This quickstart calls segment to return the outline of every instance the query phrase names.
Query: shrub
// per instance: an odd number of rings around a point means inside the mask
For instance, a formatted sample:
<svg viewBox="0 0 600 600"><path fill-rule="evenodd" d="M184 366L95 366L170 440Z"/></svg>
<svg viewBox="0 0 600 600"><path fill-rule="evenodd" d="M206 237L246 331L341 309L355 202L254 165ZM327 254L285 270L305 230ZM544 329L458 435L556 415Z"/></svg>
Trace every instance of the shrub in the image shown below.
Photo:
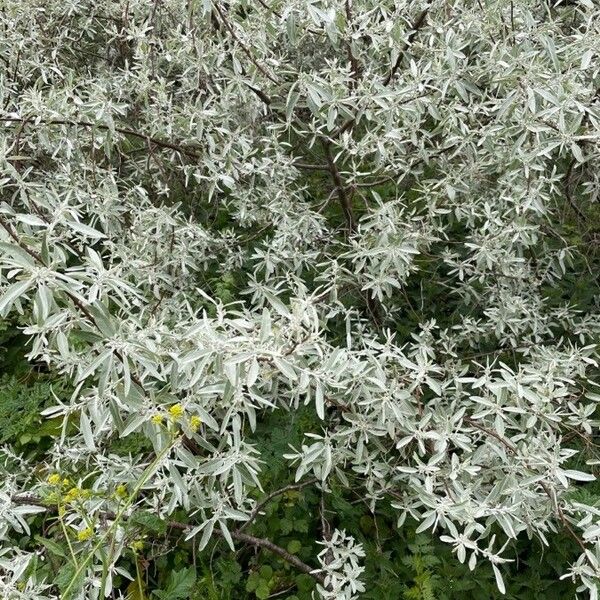
<svg viewBox="0 0 600 600"><path fill-rule="evenodd" d="M27 340L24 352L51 391L18 392L15 379L5 380L21 421L3 431L1 597L6 598L170 598L269 597L345 599L368 597L442 598L464 593L471 576L515 597L528 585L540 596L549 587L596 598L600 553L600 513L596 490L598 289L599 87L600 12L597 3L538 0L155 0L4 0L0 14L1 108L0 119L0 315L15 322ZM544 553L561 559L525 582L518 569ZM35 451L30 446L40 415L55 427Z"/></svg>

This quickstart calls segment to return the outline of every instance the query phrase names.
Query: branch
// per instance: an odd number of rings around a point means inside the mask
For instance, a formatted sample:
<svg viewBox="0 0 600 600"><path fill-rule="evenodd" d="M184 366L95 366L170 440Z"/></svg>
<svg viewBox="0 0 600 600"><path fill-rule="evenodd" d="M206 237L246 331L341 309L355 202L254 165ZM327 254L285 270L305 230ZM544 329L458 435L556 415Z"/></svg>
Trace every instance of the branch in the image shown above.
<svg viewBox="0 0 600 600"><path fill-rule="evenodd" d="M311 576L323 586L325 583L325 576L312 567L273 542L264 538L260 538L241 532L241 530L229 531L232 538L252 546L265 549L275 554L302 572ZM16 495L11 497L12 502L21 505L33 505L43 507L49 512L56 512L56 507L45 504L42 499L36 496L24 496ZM177 521L167 521L167 527L185 532L193 526L189 524ZM100 513L100 516L109 520L116 518L116 514L112 512L109 511ZM224 537L223 531L215 527L213 533L221 537Z"/></svg>
<svg viewBox="0 0 600 600"><path fill-rule="evenodd" d="M271 105L271 101L270 97L261 90L251 85L246 82L244 82L247 87L264 103L267 107Z"/></svg>
<svg viewBox="0 0 600 600"><path fill-rule="evenodd" d="M263 0L257 0L263 7L264 8L273 13L276 17L281 18L281 13L277 11L278 10L272 8Z"/></svg>
<svg viewBox="0 0 600 600"><path fill-rule="evenodd" d="M573 168L576 161L574 157L569 163L567 171L565 175L565 194L566 198L570 205L577 215L581 220L586 221L586 216L576 203L572 196L571 183Z"/></svg>
<svg viewBox="0 0 600 600"><path fill-rule="evenodd" d="M323 171L327 171L327 173L330 169L329 166L325 165L316 165L305 163L301 163L295 162L291 164L293 166L300 169L310 170Z"/></svg>
<svg viewBox="0 0 600 600"><path fill-rule="evenodd" d="M411 31L402 47L394 64L383 82L383 86L388 86L394 77L401 64L404 54L411 44L418 32L425 24L428 13L431 7L431 3L421 12L415 21L410 27Z"/></svg>
<svg viewBox="0 0 600 600"><path fill-rule="evenodd" d="M259 538L237 531L231 531L231 537L235 539L257 547L266 549L277 555L290 564L294 566L299 570L311 576L322 585L325 586L325 576L293 555L286 551L286 550L267 539ZM215 529L215 533L222 535L221 530Z"/></svg>
<svg viewBox="0 0 600 600"><path fill-rule="evenodd" d="M352 9L350 0L345 0L346 25L350 32L349 38L345 42L347 50L348 59L350 63L352 71L351 73L350 88L351 92L357 85L360 73L360 66L358 61L352 51L351 35L353 31L353 22Z"/></svg>
<svg viewBox="0 0 600 600"><path fill-rule="evenodd" d="M12 229L5 221L3 216L0 216L0 224L14 241L15 241L17 245L34 259L44 265L41 255L31 249L25 244L21 241L17 234Z"/></svg>
<svg viewBox="0 0 600 600"><path fill-rule="evenodd" d="M156 146L173 150L181 154L197 159L201 158L200 154L179 144L158 139L146 134L133 130L127 128L115 127L114 130L122 134L138 138ZM71 121L60 119L39 120L38 122L47 125L54 125L79 126L89 128L95 128L106 131L112 131L109 126L101 124L82 121ZM27 122L35 124L31 118L27 119L15 117L0 117L0 121L5 122L10 122L23 123Z"/></svg>
<svg viewBox="0 0 600 600"><path fill-rule="evenodd" d="M348 233L350 235L356 231L356 224L350 199L346 192L345 186L334 160L331 150L331 142L323 138L322 143L331 176L337 190L338 196L346 222Z"/></svg>
<svg viewBox="0 0 600 600"><path fill-rule="evenodd" d="M229 31L232 37L238 44L249 59L260 72L271 81L276 84L279 82L259 63L246 46L238 37L233 28L219 6L217 2L213 2L213 5L219 16L221 21Z"/></svg>
<svg viewBox="0 0 600 600"><path fill-rule="evenodd" d="M473 427L495 438L510 451L514 454L518 454L518 448L509 441L491 429L479 424L478 422L466 416L463 420Z"/></svg>

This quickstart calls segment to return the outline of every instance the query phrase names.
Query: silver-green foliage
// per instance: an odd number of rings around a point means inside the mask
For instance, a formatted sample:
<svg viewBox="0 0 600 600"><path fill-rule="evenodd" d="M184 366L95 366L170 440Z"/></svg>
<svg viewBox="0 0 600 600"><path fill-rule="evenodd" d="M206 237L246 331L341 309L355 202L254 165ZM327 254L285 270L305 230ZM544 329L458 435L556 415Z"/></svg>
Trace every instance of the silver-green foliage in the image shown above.
<svg viewBox="0 0 600 600"><path fill-rule="evenodd" d="M600 103L600 9L592 0L555 6L547 0L228 0L4 0L0 5L0 247L0 315L24 314L30 358L73 380L74 394L44 414L65 417L64 433L51 448L43 478L10 454L1 492L0 531L27 530L25 496L48 497L50 473L78 474L95 493L63 513L64 526L80 534L76 549L81 569L68 589L82 599L109 596L125 543L123 526L132 509L145 507L166 518L180 507L198 524L189 531L202 549L216 530L233 546L232 534L252 513L264 466L251 438L262 413L312 405L323 426L286 455L298 479L314 475L326 494L333 481L359 486L372 507L391 499L401 527L408 514L453 546L460 562L490 561L502 592L502 563L512 558L506 546L520 534L545 541L566 526L581 544L581 554L569 573L593 599L600 565L600 511L570 499L573 483L594 479L590 471L569 468L576 442L597 432L594 341L600 329L598 316L550 298L547 290L560 288L580 253L554 227L560 211L593 207L600 190ZM336 530L320 557L324 598L356 598L361 592L360 544ZM459 310L450 324L442 306L432 308L407 341L394 332L410 301L404 292L415 276L437 283ZM111 455L108 440L140 432L155 448L151 458ZM44 588L2 575L2 597L42 598ZM210 283L234 275L236 285L224 304ZM22 574L27 556L16 550L3 568ZM120 484L130 491L127 502L105 492ZM75 419L79 433L67 435L67 424ZM511 353L512 365L498 359Z"/></svg>

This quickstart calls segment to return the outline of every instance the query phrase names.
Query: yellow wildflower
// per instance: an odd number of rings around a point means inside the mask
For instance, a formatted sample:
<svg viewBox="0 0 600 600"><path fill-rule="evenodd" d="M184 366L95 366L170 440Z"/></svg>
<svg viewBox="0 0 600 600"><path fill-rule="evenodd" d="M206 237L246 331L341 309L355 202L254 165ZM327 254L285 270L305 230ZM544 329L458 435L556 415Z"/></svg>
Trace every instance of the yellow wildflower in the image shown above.
<svg viewBox="0 0 600 600"><path fill-rule="evenodd" d="M163 416L160 414L156 414L152 416L151 420L154 424L158 425L162 424L163 420Z"/></svg>
<svg viewBox="0 0 600 600"><path fill-rule="evenodd" d="M141 540L134 540L131 545L131 549L136 553L142 550L144 546L144 542Z"/></svg>
<svg viewBox="0 0 600 600"><path fill-rule="evenodd" d="M59 474L55 473L49 476L47 480L50 485L57 485L61 482L61 478Z"/></svg>
<svg viewBox="0 0 600 600"><path fill-rule="evenodd" d="M196 432L202 423L202 421L200 417L196 415L193 415L189 420L189 426L192 431Z"/></svg>
<svg viewBox="0 0 600 600"><path fill-rule="evenodd" d="M179 403L177 403L169 408L168 412L172 419L177 419L183 415L184 411L184 410L183 406Z"/></svg>
<svg viewBox="0 0 600 600"><path fill-rule="evenodd" d="M77 536L78 540L83 542L88 540L92 537L93 533L93 530L89 527L86 528L78 532Z"/></svg>
<svg viewBox="0 0 600 600"><path fill-rule="evenodd" d="M124 484L119 484L116 489L116 493L117 497L122 498L126 498L128 494L128 490L126 485Z"/></svg>
<svg viewBox="0 0 600 600"><path fill-rule="evenodd" d="M81 489L77 487L72 487L66 494L64 498L64 501L68 503L76 500L82 496L82 491Z"/></svg>

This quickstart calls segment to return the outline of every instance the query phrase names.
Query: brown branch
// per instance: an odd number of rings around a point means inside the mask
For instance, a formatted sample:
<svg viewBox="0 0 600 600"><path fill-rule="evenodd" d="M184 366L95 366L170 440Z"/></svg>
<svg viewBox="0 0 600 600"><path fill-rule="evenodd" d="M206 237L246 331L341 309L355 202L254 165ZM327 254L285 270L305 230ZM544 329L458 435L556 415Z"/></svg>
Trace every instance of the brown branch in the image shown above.
<svg viewBox="0 0 600 600"><path fill-rule="evenodd" d="M319 510L320 514L321 526L321 533L324 540L328 542L330 541L332 536L331 532L331 528L330 524L325 515L326 510L325 505L324 493L321 491L320 505ZM323 563L328 566L333 560L333 552L329 548L324 557Z"/></svg>
<svg viewBox="0 0 600 600"><path fill-rule="evenodd" d="M586 554L587 556L588 550L580 537L576 533L573 529L571 525L566 518L561 507L556 503L556 508L560 518L563 525L579 546L582 550L585 556ZM549 491L544 483L541 483L548 495Z"/></svg>
<svg viewBox="0 0 600 600"><path fill-rule="evenodd" d="M269 540L264 538L260 538L244 533L240 530L229 531L232 538L239 541L255 547L263 548L275 554L302 572L308 574L324 586L325 581L325 576L316 569L307 564L281 547ZM21 505L33 505L43 507L49 512L55 513L57 510L56 506L50 506L42 501L42 499L36 496L26 496L17 495L10 497L13 503ZM167 521L167 527L181 531L186 531L192 528L192 525L177 521ZM115 519L117 515L112 512L109 511L101 513L101 517L108 520ZM218 528L214 528L212 532L220 537L225 537L223 531Z"/></svg>
<svg viewBox="0 0 600 600"><path fill-rule="evenodd" d="M260 538L244 533L240 530L229 531L232 538L250 545L266 549L279 556L302 572L310 575L323 585L325 577L321 573L316 573L315 569L305 563L295 556L288 552L283 548L265 538ZM185 531L191 528L192 525L176 521L168 521L167 526L174 529ZM225 537L223 531L218 528L214 528L213 533L221 537Z"/></svg>
<svg viewBox="0 0 600 600"><path fill-rule="evenodd" d="M394 64L383 82L383 86L388 86L394 77L402 62L404 54L411 44L418 32L425 24L428 13L431 7L431 3L422 11L410 27L411 31L402 47Z"/></svg>
<svg viewBox="0 0 600 600"><path fill-rule="evenodd" d="M308 170L325 171L329 172L330 168L326 165L316 165L305 163L300 163L296 162L291 165L297 168Z"/></svg>
<svg viewBox="0 0 600 600"><path fill-rule="evenodd" d="M345 186L335 162L331 149L331 142L325 139L322 139L322 144L325 152L325 156L329 167L329 171L336 188L338 196L346 222L348 234L350 235L354 233L356 229L356 224L353 212L351 201L347 193Z"/></svg>
<svg viewBox="0 0 600 600"><path fill-rule="evenodd" d="M349 86L351 91L357 86L360 73L360 66L357 59L352 52L351 36L349 40L348 38L345 42L349 62L352 70L350 84ZM345 4L346 24L351 35L353 33L353 22L351 2L350 0L345 0Z"/></svg>
<svg viewBox="0 0 600 600"><path fill-rule="evenodd" d="M262 74L275 84L279 83L256 59L244 43L239 38L223 12L216 1L212 3L219 16L221 21L230 33L232 37L238 44L247 57Z"/></svg>
<svg viewBox="0 0 600 600"><path fill-rule="evenodd" d="M281 18L282 14L275 9L271 8L264 0L257 0L265 9L273 13L276 17Z"/></svg>
<svg viewBox="0 0 600 600"><path fill-rule="evenodd" d="M491 429L479 424L478 422L470 418L466 417L463 420L473 427L493 437L499 441L503 445L514 454L517 454L518 450L516 446L515 446L509 441Z"/></svg>
<svg viewBox="0 0 600 600"><path fill-rule="evenodd" d="M0 216L0 224L7 232L12 239L16 242L18 246L33 258L42 264L44 263L40 254L31 249L25 244L21 241L17 234L12 229L5 221L3 216Z"/></svg>
<svg viewBox="0 0 600 600"><path fill-rule="evenodd" d="M282 558L284 560L295 567L302 572L307 574L323 585L325 584L325 576L293 555L274 543L267 539L259 538L237 531L232 531L230 536L234 539L258 547L266 549ZM221 530L215 529L215 533L222 535Z"/></svg>
<svg viewBox="0 0 600 600"><path fill-rule="evenodd" d="M356 117L352 117L345 122L332 136L333 137L338 137L344 133L353 126L356 122Z"/></svg>
<svg viewBox="0 0 600 600"><path fill-rule="evenodd" d="M246 82L244 82L247 87L267 106L270 106L272 101L271 101L270 97L261 90L251 85Z"/></svg>
<svg viewBox="0 0 600 600"><path fill-rule="evenodd" d="M568 166L567 171L565 175L565 195L567 200L572 208L580 219L584 221L587 219L585 214L579 207L572 196L571 183L573 168L576 161L574 157L570 162Z"/></svg>
<svg viewBox="0 0 600 600"><path fill-rule="evenodd" d="M367 188L379 186L394 180L398 178L398 175L394 175L383 178L370 182L357 182L353 184L356 188Z"/></svg>
<svg viewBox="0 0 600 600"><path fill-rule="evenodd" d="M200 154L179 144L158 139L146 134L131 129L119 127L115 127L114 130L124 135L136 137L156 146L173 150L181 154L197 159L201 158ZM81 121L72 121L60 119L46 119L38 122L47 125L64 125L73 127L78 126L89 128L96 128L105 131L111 131L110 127L106 125ZM36 122L30 118L6 117L0 117L0 121L5 122L14 122L19 123L28 122L34 125Z"/></svg>

